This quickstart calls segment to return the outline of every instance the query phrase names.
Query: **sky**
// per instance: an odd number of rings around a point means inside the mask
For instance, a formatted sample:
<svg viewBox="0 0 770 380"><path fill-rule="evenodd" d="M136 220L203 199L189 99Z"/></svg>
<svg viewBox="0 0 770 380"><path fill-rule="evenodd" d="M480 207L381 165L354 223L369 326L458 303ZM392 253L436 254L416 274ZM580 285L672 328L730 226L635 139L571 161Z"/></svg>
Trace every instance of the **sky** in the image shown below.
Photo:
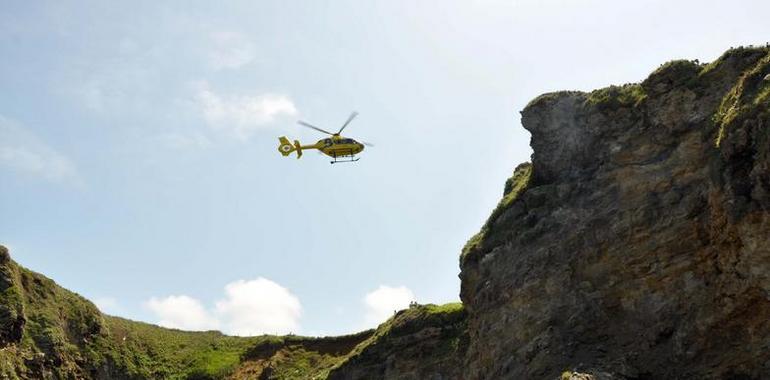
<svg viewBox="0 0 770 380"><path fill-rule="evenodd" d="M316 336L349 333L376 325L410 302L441 303L459 301L458 257L465 242L477 232L502 195L503 185L517 164L530 159L529 135L520 125L519 111L538 94L559 90L586 90L642 80L662 63L674 59L714 60L727 48L770 41L770 1L665 1L447 0L293 1L129 1L4 1L0 17L0 239L17 262L90 299L108 314L189 330L218 329L228 334L292 333ZM300 118L326 129L337 129L354 109L361 114L346 128L346 136L373 143L355 164L330 165L327 158L308 150L300 160L277 152L279 135L311 144L324 136L296 124Z"/></svg>

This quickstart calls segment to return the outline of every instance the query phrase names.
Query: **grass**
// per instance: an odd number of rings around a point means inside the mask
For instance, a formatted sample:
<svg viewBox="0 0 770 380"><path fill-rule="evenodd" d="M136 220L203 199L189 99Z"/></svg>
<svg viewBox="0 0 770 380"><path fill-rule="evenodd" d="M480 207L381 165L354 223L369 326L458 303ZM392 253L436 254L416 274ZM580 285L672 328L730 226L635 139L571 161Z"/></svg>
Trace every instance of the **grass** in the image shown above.
<svg viewBox="0 0 770 380"><path fill-rule="evenodd" d="M699 61L693 60L679 59L681 60L672 60L662 64L654 71L649 75L652 77L663 74L671 76L679 77L683 79L690 77L689 73L693 72L698 73L702 71L704 65L701 65Z"/></svg>
<svg viewBox="0 0 770 380"><path fill-rule="evenodd" d="M7 250L0 246L0 327L3 348L0 352L0 377L13 379L18 377L35 378L48 371L58 378L89 378L94 373L108 369L118 374L138 378L189 379L223 378L240 363L242 354L263 337L244 338L226 336L218 332L185 332L103 315L94 304L82 297L59 286L52 280L15 264L7 255ZM22 321L18 336L13 336L18 321Z"/></svg>
<svg viewBox="0 0 770 380"><path fill-rule="evenodd" d="M468 259L472 255L471 253L479 250L483 243L485 236L489 230L503 213L524 192L529 185L532 175L532 165L529 163L523 163L516 167L512 176L506 181L502 198L478 233L469 239L463 248L460 257L461 263Z"/></svg>
<svg viewBox="0 0 770 380"><path fill-rule="evenodd" d="M59 286L48 278L19 266L10 260L4 247L0 246L0 379L55 378L82 378L191 379L252 379L255 373L241 370L249 367L269 370L269 379L325 379L333 369L343 365L352 357L365 352L372 347L390 344L395 337L418 331L427 326L464 326L465 316L462 304L422 305L403 310L374 330L338 337L263 336L251 337L227 336L217 331L191 332L165 328L103 314L88 300ZM458 340L453 337L443 342L438 352L452 352L458 348Z"/></svg>
<svg viewBox="0 0 770 380"><path fill-rule="evenodd" d="M267 338L264 337L234 337L224 335L217 331L199 332L190 332L164 328L144 323L132 321L116 317L106 317L110 332L110 339L100 348L110 356L110 360L128 374L144 377L153 377L173 379L212 379L221 378L232 372L239 364L243 355L249 348Z"/></svg>
<svg viewBox="0 0 770 380"><path fill-rule="evenodd" d="M23 268L8 260L0 269L0 283L7 285L1 294L7 322L2 331L12 330L15 312L26 320L23 335L0 350L0 377L9 379L42 377L47 372L58 378L93 378L97 372L102 377L124 377L142 379L249 379L265 370L271 379L325 379L333 369L343 365L354 355L366 352L373 344L382 347L396 336L418 331L426 326L443 326L465 322L462 304L428 305L410 308L399 313L376 329L346 336L317 338L294 336L231 337L216 331L190 332L171 329L102 314L91 302L56 285L52 280ZM443 353L457 348L457 342L448 339L440 348ZM249 367L258 372L248 372Z"/></svg>
<svg viewBox="0 0 770 380"><path fill-rule="evenodd" d="M347 355L353 347L372 335L373 331L339 337L317 338L285 336L232 337L216 331L192 332L170 329L102 314L93 303L80 296L61 287L46 277L19 266L10 260L4 247L0 247L0 280L0 336L4 345L0 351L0 378L37 378L49 373L55 378L93 378L95 373L101 373L100 377L125 377L141 379L203 379L250 378L249 375L234 377L239 367L251 360L268 360L272 371L271 379L301 379L324 378L330 369ZM13 337L13 332L20 319L24 327L19 328L19 337Z"/></svg>
<svg viewBox="0 0 770 380"><path fill-rule="evenodd" d="M543 102L548 102L558 98L572 94L582 94L582 91L556 91L542 94L538 96L529 102L525 107L525 109L536 105Z"/></svg>
<svg viewBox="0 0 770 380"><path fill-rule="evenodd" d="M3 250L0 254L0 286L0 340L6 342L20 339L22 333L21 326L23 322L24 310L24 304L23 295L20 288L13 285L20 282L19 273L15 266L9 265L11 262L7 250Z"/></svg>
<svg viewBox="0 0 770 380"><path fill-rule="evenodd" d="M103 363L103 357L94 350L94 345L103 338L104 326L101 314L93 304L81 297L58 286L51 280L43 276L11 263L5 266L18 273L15 283L11 285L20 295L23 301L23 317L26 321L20 341L20 353L32 358L31 364L52 367L54 372L61 376L73 372L79 372L77 363L90 360L96 365Z"/></svg>
<svg viewBox="0 0 770 380"><path fill-rule="evenodd" d="M379 355L388 355L397 350L402 338L407 335L417 333L424 329L438 327L450 333L443 335L439 345L430 347L432 360L439 360L464 349L463 335L466 330L466 312L463 304L458 302L441 305L430 304L410 306L408 309L400 310L392 317L378 326L372 335L358 345L334 365L330 372L340 368L347 364L354 364L362 362L368 362L386 359L373 354L367 355L370 351L379 351Z"/></svg>
<svg viewBox="0 0 770 380"><path fill-rule="evenodd" d="M271 378L280 379L324 379L333 368L346 360L350 353L355 347L363 345L373 334L374 330L368 330L355 334L333 337L270 336L248 349L242 357L242 363L248 363L243 367L259 367L268 368L272 373ZM237 374L233 378L250 378L246 375Z"/></svg>
<svg viewBox="0 0 770 380"><path fill-rule="evenodd" d="M703 66L699 74L701 76L706 75L714 71L715 69L726 61L735 58L740 59L747 58L753 55L767 53L770 48L767 46L740 46L736 48L732 48L728 50L715 60Z"/></svg>
<svg viewBox="0 0 770 380"><path fill-rule="evenodd" d="M464 305L460 302L456 302L454 303L449 303L441 305L429 304L422 306L428 315L455 315L464 312Z"/></svg>
<svg viewBox="0 0 770 380"><path fill-rule="evenodd" d="M410 334L430 325L444 326L453 324L463 320L465 311L464 306L460 303L448 303L450 304L438 305L432 304L418 305L399 311L390 319L378 327L374 336L397 335L395 336Z"/></svg>
<svg viewBox="0 0 770 380"><path fill-rule="evenodd" d="M340 357L312 350L308 350L303 347L298 345L282 351L271 359L273 369L273 376L278 379L291 380L325 379L332 368L340 360Z"/></svg>
<svg viewBox="0 0 770 380"><path fill-rule="evenodd" d="M263 353L268 358L274 371L271 378L286 379L301 379L322 378L355 345L371 335L371 331L349 336L329 338L283 337L273 336L239 337L227 336L217 331L192 332L163 328L150 324L104 315L89 301L60 287L48 278L23 268L10 261L0 267L0 282L5 279L8 286L0 294L0 310L5 310L3 331L10 331L18 314L27 320L22 335L15 343L0 350L0 377L13 379L24 373L27 378L41 376L43 372L50 371L57 378L87 378L97 370L108 368L109 376L127 376L133 378L160 379L222 379L232 375L244 362ZM341 353L334 350L339 344L351 346Z"/></svg>
<svg viewBox="0 0 770 380"><path fill-rule="evenodd" d="M589 93L585 103L595 106L601 110L610 109L615 109L623 107L636 106L640 104L647 96L643 87L639 84L628 84L621 86L611 86L593 91Z"/></svg>
<svg viewBox="0 0 770 380"><path fill-rule="evenodd" d="M753 67L743 74L737 83L723 98L717 111L712 119L719 128L714 144L718 147L726 137L729 129L750 118L766 112L770 106L770 79L766 79L770 74L770 50L766 55Z"/></svg>

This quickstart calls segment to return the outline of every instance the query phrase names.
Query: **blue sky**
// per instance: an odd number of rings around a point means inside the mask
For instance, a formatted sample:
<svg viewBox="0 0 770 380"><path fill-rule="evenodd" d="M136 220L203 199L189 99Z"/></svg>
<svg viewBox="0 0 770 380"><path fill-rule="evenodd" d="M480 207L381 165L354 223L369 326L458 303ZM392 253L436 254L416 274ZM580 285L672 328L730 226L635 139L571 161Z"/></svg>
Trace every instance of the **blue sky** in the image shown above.
<svg viewBox="0 0 770 380"><path fill-rule="evenodd" d="M337 334L372 326L409 300L440 303L459 299L458 255L465 241L476 232L500 198L504 182L517 164L530 158L529 135L521 128L518 113L530 99L544 92L565 89L585 90L640 80L665 61L682 57L710 61L732 45L763 44L770 39L770 3L763 1L419 1L350 1L338 1L122 2L5 2L0 20L0 238L18 262L95 301L109 313L168 326L195 329L217 328L232 334L280 333ZM351 137L372 142L357 164L329 166L327 159L310 151L300 160L282 157L276 150L281 134L310 144L323 136L295 124L300 118L333 130L355 109L361 113L345 132Z"/></svg>

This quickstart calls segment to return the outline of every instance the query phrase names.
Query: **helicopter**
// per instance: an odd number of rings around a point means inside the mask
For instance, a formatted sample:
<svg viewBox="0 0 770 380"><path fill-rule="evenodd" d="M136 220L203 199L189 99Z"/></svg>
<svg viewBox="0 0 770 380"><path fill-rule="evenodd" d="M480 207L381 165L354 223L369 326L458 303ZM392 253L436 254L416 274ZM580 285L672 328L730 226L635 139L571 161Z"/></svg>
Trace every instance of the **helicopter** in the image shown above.
<svg viewBox="0 0 770 380"><path fill-rule="evenodd" d="M357 112L353 112L341 127L338 132L332 133L308 123L300 120L298 124L329 135L332 137L322 139L311 145L302 145L298 140L294 140L293 144L284 136L279 137L280 144L278 150L283 156L287 156L296 151L298 160L302 155L303 150L310 149L316 149L320 152L334 158L330 163L332 164L344 162L355 162L359 160L355 155L363 151L365 146L373 146L372 144L364 142L359 142L353 139L341 136L341 133L358 114Z"/></svg>

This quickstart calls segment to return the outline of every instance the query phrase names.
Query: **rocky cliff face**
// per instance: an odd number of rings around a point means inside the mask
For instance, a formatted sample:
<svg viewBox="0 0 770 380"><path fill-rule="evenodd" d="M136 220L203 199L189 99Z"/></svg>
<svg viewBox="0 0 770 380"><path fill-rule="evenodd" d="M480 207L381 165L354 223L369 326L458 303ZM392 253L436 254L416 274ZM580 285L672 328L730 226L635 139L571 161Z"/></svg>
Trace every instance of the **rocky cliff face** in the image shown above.
<svg viewBox="0 0 770 380"><path fill-rule="evenodd" d="M543 95L532 101L522 112L522 124L532 134L532 164L520 166L506 188L506 195L478 236L470 240L461 258L462 299L467 308L470 342L465 379L556 379L565 371L576 370L604 378L635 379L770 379L770 48L744 48L729 51L709 66L682 60L663 65L640 84L612 87L588 93L564 92Z"/></svg>

